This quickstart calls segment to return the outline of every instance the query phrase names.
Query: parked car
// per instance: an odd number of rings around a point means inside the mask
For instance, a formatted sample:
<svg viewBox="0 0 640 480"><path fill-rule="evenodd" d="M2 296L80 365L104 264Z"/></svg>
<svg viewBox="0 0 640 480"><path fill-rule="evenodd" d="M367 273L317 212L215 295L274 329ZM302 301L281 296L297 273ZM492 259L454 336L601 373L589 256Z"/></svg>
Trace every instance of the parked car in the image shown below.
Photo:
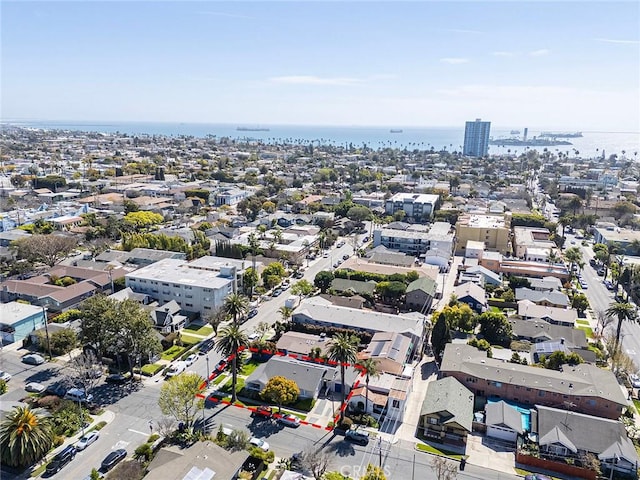
<svg viewBox="0 0 640 480"><path fill-rule="evenodd" d="M338 247L336 248L340 248L345 245L345 242L342 240L338 242L336 246Z"/></svg>
<svg viewBox="0 0 640 480"><path fill-rule="evenodd" d="M347 260L351 257L350 256L349 254L344 254L342 258L344 259L342 260Z"/></svg>
<svg viewBox="0 0 640 480"><path fill-rule="evenodd" d="M525 480L552 480L552 478L548 476L542 474L536 473L532 474L529 474L525 476Z"/></svg>
<svg viewBox="0 0 640 480"><path fill-rule="evenodd" d="M101 464L101 469L105 472L110 470L127 456L127 451L124 449L119 449L114 451L113 451L107 455Z"/></svg>
<svg viewBox="0 0 640 480"><path fill-rule="evenodd" d="M218 363L215 368L215 370L219 370L220 371L224 370L227 365L227 360L223 358Z"/></svg>
<svg viewBox="0 0 640 480"><path fill-rule="evenodd" d="M249 342L251 342L258 339L261 336L258 333L254 332L247 337L247 338Z"/></svg>
<svg viewBox="0 0 640 480"><path fill-rule="evenodd" d="M249 319L255 317L258 313L258 309L254 308L255 309L250 310L247 316Z"/></svg>
<svg viewBox="0 0 640 480"><path fill-rule="evenodd" d="M41 356L37 354L29 354L22 357L22 362L27 364L34 365L40 365L44 363L45 363L45 359Z"/></svg>
<svg viewBox="0 0 640 480"><path fill-rule="evenodd" d="M86 394L85 390L77 388L70 388L67 392L64 397L65 400L70 400L75 402L84 403L91 402L93 399L93 394Z"/></svg>
<svg viewBox="0 0 640 480"><path fill-rule="evenodd" d="M188 356L184 361L187 367L193 365L194 362L197 361L198 357L196 354L192 354Z"/></svg>
<svg viewBox="0 0 640 480"><path fill-rule="evenodd" d="M277 421L282 424L286 426L295 427L293 428L300 426L300 418L294 415L290 414L279 417Z"/></svg>
<svg viewBox="0 0 640 480"><path fill-rule="evenodd" d="M275 289L272 293L272 297L277 297L282 294L282 290L280 289Z"/></svg>
<svg viewBox="0 0 640 480"><path fill-rule="evenodd" d="M214 346L214 342L211 340L205 340L200 344L199 349L199 355L203 355L207 353L212 350Z"/></svg>
<svg viewBox="0 0 640 480"><path fill-rule="evenodd" d="M68 388L62 383L53 383L46 387L45 393L62 397L67 393Z"/></svg>
<svg viewBox="0 0 640 480"><path fill-rule="evenodd" d="M272 407L266 406L258 406L255 411L252 412L252 416L268 418L271 418L273 414L273 410Z"/></svg>
<svg viewBox="0 0 640 480"><path fill-rule="evenodd" d="M602 268L598 268L596 271L597 275L600 276L604 276L605 272L606 271Z"/></svg>
<svg viewBox="0 0 640 480"><path fill-rule="evenodd" d="M345 433L345 438L350 441L361 445L366 446L369 442L369 433L363 430L355 429L349 430Z"/></svg>
<svg viewBox="0 0 640 480"><path fill-rule="evenodd" d="M270 445L269 447L269 443L263 440L256 437L252 437L249 442L250 444L259 448L263 451L265 452L269 451Z"/></svg>
<svg viewBox="0 0 640 480"><path fill-rule="evenodd" d="M5 381L6 382L10 381L12 377L12 375L4 371L0 371L0 379Z"/></svg>
<svg viewBox="0 0 640 480"><path fill-rule="evenodd" d="M48 463L46 467L46 471L47 475L52 475L56 473L66 465L71 462L74 458L76 454L76 449L73 445L69 445L53 457L53 459Z"/></svg>
<svg viewBox="0 0 640 480"><path fill-rule="evenodd" d="M81 438L79 440L75 445L77 450L83 450L96 441L99 437L99 432L95 430L88 433Z"/></svg>
<svg viewBox="0 0 640 480"><path fill-rule="evenodd" d="M636 374L629 374L629 380L633 388L640 388L640 377Z"/></svg>
<svg viewBox="0 0 640 480"><path fill-rule="evenodd" d="M109 374L105 379L105 382L109 383L118 384L123 384L127 382L130 378L129 376L124 375L120 373Z"/></svg>
<svg viewBox="0 0 640 480"><path fill-rule="evenodd" d="M304 277L304 273L300 271L298 271L294 273L293 277L296 279L302 279Z"/></svg>
<svg viewBox="0 0 640 480"><path fill-rule="evenodd" d="M39 383L35 382L30 382L25 385L25 389L27 392L34 393L41 393L45 391L46 390L45 386Z"/></svg>
<svg viewBox="0 0 640 480"><path fill-rule="evenodd" d="M187 366L185 362L179 362L181 361L174 363L169 369L166 374L166 378L171 378L178 375L183 372L184 372Z"/></svg>

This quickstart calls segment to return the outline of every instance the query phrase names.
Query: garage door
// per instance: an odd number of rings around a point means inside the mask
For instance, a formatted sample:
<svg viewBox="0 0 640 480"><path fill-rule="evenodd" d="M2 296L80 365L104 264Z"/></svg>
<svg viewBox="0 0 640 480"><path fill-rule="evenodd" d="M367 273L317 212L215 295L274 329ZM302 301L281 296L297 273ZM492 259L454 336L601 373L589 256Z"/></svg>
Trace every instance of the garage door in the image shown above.
<svg viewBox="0 0 640 480"><path fill-rule="evenodd" d="M496 426L487 426L487 436L511 442L516 442L517 437L517 433L510 429L502 427Z"/></svg>

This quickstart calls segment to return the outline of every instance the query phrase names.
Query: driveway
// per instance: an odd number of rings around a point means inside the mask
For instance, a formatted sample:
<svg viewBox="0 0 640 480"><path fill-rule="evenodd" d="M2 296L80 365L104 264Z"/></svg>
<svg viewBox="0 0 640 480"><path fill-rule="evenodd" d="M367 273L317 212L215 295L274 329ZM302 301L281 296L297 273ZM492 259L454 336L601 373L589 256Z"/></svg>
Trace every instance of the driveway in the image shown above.
<svg viewBox="0 0 640 480"><path fill-rule="evenodd" d="M470 433L467 438L466 455L468 456L467 463L472 464L477 466L511 474L516 473L515 468L515 449L505 448L498 442L495 443L478 433Z"/></svg>

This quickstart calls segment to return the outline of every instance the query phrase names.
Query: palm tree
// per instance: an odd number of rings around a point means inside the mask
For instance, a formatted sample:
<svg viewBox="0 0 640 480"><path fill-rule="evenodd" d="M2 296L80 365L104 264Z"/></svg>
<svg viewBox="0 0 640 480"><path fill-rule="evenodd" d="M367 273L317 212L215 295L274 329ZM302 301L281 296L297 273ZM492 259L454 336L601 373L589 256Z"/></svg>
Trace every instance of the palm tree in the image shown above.
<svg viewBox="0 0 640 480"><path fill-rule="evenodd" d="M634 306L627 302L613 302L606 311L606 314L610 317L617 317L618 321L616 329L615 345L614 351L616 351L618 347L621 334L621 329L622 325L625 320L632 321L637 321L637 315Z"/></svg>
<svg viewBox="0 0 640 480"><path fill-rule="evenodd" d="M237 358L240 353L240 350L248 347L248 339L246 334L236 322L222 329L215 345L215 350L220 353L226 356L231 356L232 362L232 403L236 402L237 398L236 392L237 378Z"/></svg>
<svg viewBox="0 0 640 480"><path fill-rule="evenodd" d="M336 333L332 339L332 343L328 351L328 358L333 361L337 362L340 366L341 380L341 389L342 407L344 407L345 399L345 372L347 364L355 364L357 357L357 348L360 342L360 338L347 333ZM340 420L344 420L344 408L341 408L340 413Z"/></svg>
<svg viewBox="0 0 640 480"><path fill-rule="evenodd" d="M54 435L49 418L43 410L17 406L11 411L0 425L0 443L2 463L15 467L22 467L31 465L43 458L53 445Z"/></svg>
<svg viewBox="0 0 640 480"><path fill-rule="evenodd" d="M293 312L292 308L285 306L281 306L278 311L280 314L284 322L288 322L291 317Z"/></svg>
<svg viewBox="0 0 640 480"><path fill-rule="evenodd" d="M369 385L370 377L378 377L380 372L378 365L378 361L374 359L370 358L361 359L357 364L365 375L366 390L365 393L365 413L368 412L368 401Z"/></svg>
<svg viewBox="0 0 640 480"><path fill-rule="evenodd" d="M571 270L573 275L574 265L579 264L582 260L582 253L578 247L571 247L565 251L565 257L567 261L571 264Z"/></svg>
<svg viewBox="0 0 640 480"><path fill-rule="evenodd" d="M245 296L235 293L234 293L227 296L224 303L222 308L227 315L233 318L234 324L238 324L238 319L243 317L247 312L249 308L248 302Z"/></svg>

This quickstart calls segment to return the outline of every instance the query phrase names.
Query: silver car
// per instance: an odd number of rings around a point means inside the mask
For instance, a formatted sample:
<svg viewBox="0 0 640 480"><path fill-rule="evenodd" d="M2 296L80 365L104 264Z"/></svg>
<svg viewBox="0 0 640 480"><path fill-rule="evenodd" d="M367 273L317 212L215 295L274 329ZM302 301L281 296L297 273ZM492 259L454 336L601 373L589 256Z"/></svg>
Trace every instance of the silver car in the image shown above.
<svg viewBox="0 0 640 480"><path fill-rule="evenodd" d="M88 433L79 440L76 445L76 449L79 450L83 450L93 443L99 438L99 432L94 430Z"/></svg>

